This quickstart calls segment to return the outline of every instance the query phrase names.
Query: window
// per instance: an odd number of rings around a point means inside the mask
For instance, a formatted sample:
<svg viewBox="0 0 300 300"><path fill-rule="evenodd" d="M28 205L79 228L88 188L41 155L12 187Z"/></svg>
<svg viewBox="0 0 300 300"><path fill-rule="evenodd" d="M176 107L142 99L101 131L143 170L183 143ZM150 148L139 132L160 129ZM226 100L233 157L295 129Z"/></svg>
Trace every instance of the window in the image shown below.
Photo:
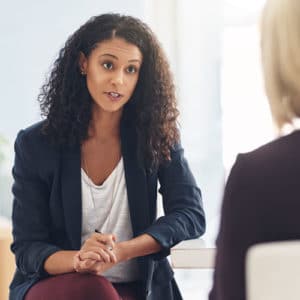
<svg viewBox="0 0 300 300"><path fill-rule="evenodd" d="M225 19L223 31L222 65L221 74L221 94L222 116L223 156L224 166L227 174L230 169L235 159L237 153L249 151L268 141L273 138L273 130L271 117L266 97L264 91L260 58L259 37L259 20L260 12L265 0L231 0L225 1Z"/></svg>

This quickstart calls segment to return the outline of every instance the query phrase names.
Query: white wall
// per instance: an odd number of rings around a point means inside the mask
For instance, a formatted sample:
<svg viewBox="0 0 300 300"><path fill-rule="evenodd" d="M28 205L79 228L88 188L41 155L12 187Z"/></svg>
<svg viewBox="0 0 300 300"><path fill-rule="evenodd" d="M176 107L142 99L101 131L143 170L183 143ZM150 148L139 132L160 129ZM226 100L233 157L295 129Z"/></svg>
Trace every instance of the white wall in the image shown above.
<svg viewBox="0 0 300 300"><path fill-rule="evenodd" d="M194 0L178 0L178 11L177 15L180 26L178 26L178 40L179 48L178 59L179 89L180 109L182 113L183 141L186 147L186 152L195 175L203 192L204 203L206 210L208 221L218 213L223 184L222 143L221 133L222 125L220 98L220 78L221 56L222 14L222 0L210 0L209 3L204 0L192 1Z"/></svg>

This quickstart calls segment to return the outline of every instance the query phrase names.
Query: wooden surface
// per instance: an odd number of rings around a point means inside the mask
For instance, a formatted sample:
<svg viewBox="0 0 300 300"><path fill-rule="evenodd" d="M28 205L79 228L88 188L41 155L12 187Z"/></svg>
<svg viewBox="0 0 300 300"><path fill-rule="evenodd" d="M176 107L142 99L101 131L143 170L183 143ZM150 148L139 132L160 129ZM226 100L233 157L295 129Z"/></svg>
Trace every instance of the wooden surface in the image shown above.
<svg viewBox="0 0 300 300"><path fill-rule="evenodd" d="M14 272L15 266L14 257L10 250L10 245L12 241L11 229L10 225L0 223L0 254L1 252L0 259L0 300L7 300L8 298L8 288L12 278Z"/></svg>

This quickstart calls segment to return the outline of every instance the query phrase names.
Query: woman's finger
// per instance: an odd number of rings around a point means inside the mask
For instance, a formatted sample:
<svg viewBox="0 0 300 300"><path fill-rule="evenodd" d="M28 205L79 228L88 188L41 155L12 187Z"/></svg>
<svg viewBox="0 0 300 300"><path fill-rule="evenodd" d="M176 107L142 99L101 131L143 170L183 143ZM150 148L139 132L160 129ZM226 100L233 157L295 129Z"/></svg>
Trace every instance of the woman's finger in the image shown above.
<svg viewBox="0 0 300 300"><path fill-rule="evenodd" d="M116 263L117 261L116 255L115 254L110 246L108 246L101 244L102 245L87 247L83 247L80 251L80 256L82 259L89 258L95 259L100 261ZM93 257L88 257L89 255L93 255L91 254L87 254L84 256L83 257L83 253L90 253L92 252L96 253L95 254L100 256L100 258L98 258L94 254Z"/></svg>
<svg viewBox="0 0 300 300"><path fill-rule="evenodd" d="M95 269L94 273L98 275L101 275L108 270L114 266L114 264L110 263L104 263L98 262L100 263L96 263L93 267L94 271Z"/></svg>
<svg viewBox="0 0 300 300"><path fill-rule="evenodd" d="M89 259L87 259L83 261L84 265L84 267L87 271L88 270L98 262L95 260Z"/></svg>
<svg viewBox="0 0 300 300"><path fill-rule="evenodd" d="M98 275L98 276L103 274L104 272L104 266L105 264L100 262L95 264L93 270L94 268L94 274Z"/></svg>
<svg viewBox="0 0 300 300"><path fill-rule="evenodd" d="M99 248L98 250L101 256L102 260L106 263L110 263L111 261L110 256L107 250Z"/></svg>
<svg viewBox="0 0 300 300"><path fill-rule="evenodd" d="M114 252L113 253L113 249L110 248L112 247L108 247L106 250L110 257L110 262L113 263L117 263L117 258Z"/></svg>
<svg viewBox="0 0 300 300"><path fill-rule="evenodd" d="M87 272L86 271L86 269L84 265L85 263L79 260L74 264L74 268L76 272L81 273Z"/></svg>
<svg viewBox="0 0 300 300"><path fill-rule="evenodd" d="M78 251L73 258L73 267L76 272L79 272L80 271L80 267L79 264L81 260L80 258L80 254Z"/></svg>
<svg viewBox="0 0 300 300"><path fill-rule="evenodd" d="M94 268L97 263L97 261L89 259L81 261L80 261L77 266L77 270L79 270L76 272L85 273L93 271Z"/></svg>
<svg viewBox="0 0 300 300"><path fill-rule="evenodd" d="M98 253L94 251L80 251L80 259L83 260L90 259L100 261L101 259L101 255Z"/></svg>
<svg viewBox="0 0 300 300"><path fill-rule="evenodd" d="M108 259L104 262L112 263L116 263L117 261L117 259L115 253L114 253L112 248L109 246L105 246L105 248L101 248L100 252L105 254L105 257L109 256L108 257ZM102 257L103 259L103 256Z"/></svg>
<svg viewBox="0 0 300 300"><path fill-rule="evenodd" d="M101 242L101 241L95 239L91 239L91 240L88 241L88 240L82 245L81 250L89 250L91 248L95 247L99 247L103 249L108 249L108 246L111 249L113 249L115 245L114 241L113 243L112 243Z"/></svg>
<svg viewBox="0 0 300 300"><path fill-rule="evenodd" d="M108 263L115 262L116 260L115 254L111 251L107 250L104 246L104 249L103 249L99 247L94 247L87 250L81 250L80 253L80 258L81 260L88 259L93 259L98 261L102 261L106 263Z"/></svg>
<svg viewBox="0 0 300 300"><path fill-rule="evenodd" d="M99 242L103 243L112 247L113 248L114 248L116 239L116 236L112 234L95 233L90 237L92 237Z"/></svg>

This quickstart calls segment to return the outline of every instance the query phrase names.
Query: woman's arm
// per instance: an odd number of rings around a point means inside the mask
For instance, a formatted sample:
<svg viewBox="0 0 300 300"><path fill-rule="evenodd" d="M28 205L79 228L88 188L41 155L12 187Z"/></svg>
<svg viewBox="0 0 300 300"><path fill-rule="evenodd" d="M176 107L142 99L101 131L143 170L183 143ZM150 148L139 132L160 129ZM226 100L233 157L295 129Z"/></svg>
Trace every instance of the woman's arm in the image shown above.
<svg viewBox="0 0 300 300"><path fill-rule="evenodd" d="M56 253L51 257L50 257L48 262L45 266L46 271L51 274L60 274L66 272L70 272L74 270L78 272L87 272L100 275L101 274L112 267L116 264L125 261L141 256L145 256L154 253L159 252L161 248L160 244L148 234L143 234L130 240L114 244L113 248L106 246L112 244L109 240L110 235L106 235L108 238L106 242L102 240L97 239L97 235L93 234L87 243L83 246L81 250L72 254L67 253L68 251L63 251ZM110 258L106 260L102 260L99 250L104 249L110 254ZM64 263L60 264L61 260L65 260Z"/></svg>
<svg viewBox="0 0 300 300"><path fill-rule="evenodd" d="M137 257L144 256L154 253L159 252L161 248L160 244L153 238L147 234L142 234L142 235L127 241L116 243L114 247L111 251L115 255L116 259L114 262L104 262L95 257L96 248L92 247L88 247L78 253L80 254L75 255L74 265L74 269L78 272L87 272L95 274L100 275L118 263L132 259Z"/></svg>
<svg viewBox="0 0 300 300"><path fill-rule="evenodd" d="M62 249L50 243L50 235L49 228L51 228L51 224L49 212L49 198L50 192L46 183L42 181L38 174L36 154L34 150L36 146L28 143L25 131L21 131L18 135L15 144L15 160L13 169L14 183L12 188L14 197L13 202L13 212L12 216L13 228L13 236L14 240L11 248L15 255L17 267L22 273L31 278L42 277L46 275L45 271L43 267L45 259L54 253Z"/></svg>
<svg viewBox="0 0 300 300"><path fill-rule="evenodd" d="M98 233L94 233L86 240L79 251L58 251L49 256L45 261L44 266L45 271L51 275L55 275L77 271L78 272L82 272L97 273L97 262L105 263L106 265L111 263L114 264L118 261L117 260L115 253L111 250L115 248L115 239L114 235Z"/></svg>
<svg viewBox="0 0 300 300"><path fill-rule="evenodd" d="M170 163L163 165L159 168L158 175L160 183L160 192L162 195L165 215L157 220L147 229L143 232L151 236L161 245L162 251L154 257L159 259L168 255L171 247L183 240L196 238L202 235L205 231L205 216L202 203L201 193L191 172L184 156L184 151L179 143L171 152L171 159Z"/></svg>
<svg viewBox="0 0 300 300"><path fill-rule="evenodd" d="M119 261L124 261L138 257L147 255L159 252L162 248L160 244L151 236L147 234L143 234L130 240L121 242L116 244L116 246L114 250L116 254L118 262Z"/></svg>
<svg viewBox="0 0 300 300"><path fill-rule="evenodd" d="M44 268L47 273L51 275L56 275L65 273L74 272L74 257L77 253L79 251L57 251L51 255L46 259L44 264Z"/></svg>

